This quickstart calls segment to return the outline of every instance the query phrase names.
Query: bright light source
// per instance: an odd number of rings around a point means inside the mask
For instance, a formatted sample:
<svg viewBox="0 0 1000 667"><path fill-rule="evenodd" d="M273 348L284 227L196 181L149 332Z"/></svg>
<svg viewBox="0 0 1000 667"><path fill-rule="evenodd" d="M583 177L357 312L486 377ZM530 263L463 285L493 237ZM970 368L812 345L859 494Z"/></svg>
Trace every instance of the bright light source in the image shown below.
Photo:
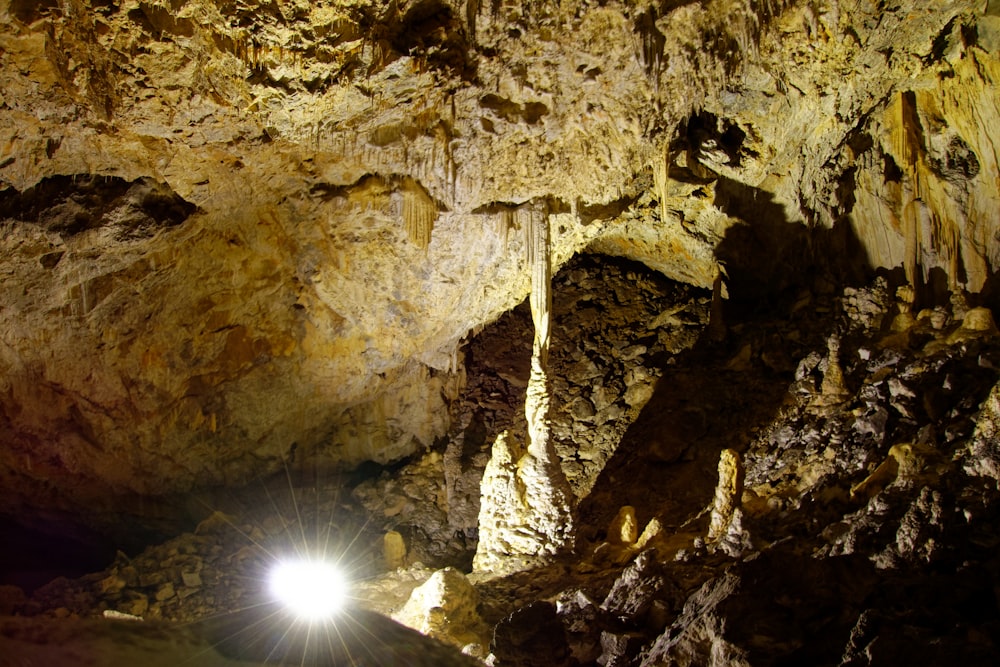
<svg viewBox="0 0 1000 667"><path fill-rule="evenodd" d="M272 572L270 580L272 593L302 620L317 621L329 618L344 606L347 594L347 585L341 573L331 564L317 560L302 559L279 562Z"/></svg>

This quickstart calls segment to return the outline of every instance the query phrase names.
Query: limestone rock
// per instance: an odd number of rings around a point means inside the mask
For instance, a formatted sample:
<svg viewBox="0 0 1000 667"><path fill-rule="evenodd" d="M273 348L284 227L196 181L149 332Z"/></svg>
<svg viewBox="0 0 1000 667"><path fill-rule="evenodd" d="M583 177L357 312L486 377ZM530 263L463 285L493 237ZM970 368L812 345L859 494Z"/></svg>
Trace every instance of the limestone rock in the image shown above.
<svg viewBox="0 0 1000 667"><path fill-rule="evenodd" d="M595 662L602 653L601 636L606 629L617 627L617 620L613 618L597 603L591 599L581 590L563 592L557 603L557 613L562 624L572 657L582 664Z"/></svg>
<svg viewBox="0 0 1000 667"><path fill-rule="evenodd" d="M601 606L604 610L635 628L642 627L647 615L656 601L663 601L670 597L673 591L656 559L656 550L648 550L641 553L621 574L612 586Z"/></svg>
<svg viewBox="0 0 1000 667"><path fill-rule="evenodd" d="M445 458L438 452L432 451L414 460L395 476L384 475L364 481L353 489L352 496L377 517L387 531L393 531L407 535L406 551L410 562L422 562L430 566L443 565L465 546L446 539L451 533L449 526L449 504L444 476ZM438 536L438 539L427 539L431 535Z"/></svg>
<svg viewBox="0 0 1000 667"><path fill-rule="evenodd" d="M951 334L948 338L948 343L953 344L981 337L997 335L998 331L991 311L986 308L972 308L965 313L961 327Z"/></svg>
<svg viewBox="0 0 1000 667"><path fill-rule="evenodd" d="M480 663L455 648L373 612L354 608L348 609L337 618L337 625L299 626L271 605L259 605L252 608L207 619L188 626L196 645L210 644L217 661L206 664L230 664L224 658L236 664L272 664L275 660L285 664L348 664L359 661L359 657L373 665L390 665L395 664L472 666ZM261 627L274 627L274 632L260 632Z"/></svg>
<svg viewBox="0 0 1000 667"><path fill-rule="evenodd" d="M971 475L991 478L1000 490L1000 386L994 386L983 403L981 411L976 421L975 432L970 440L963 462L965 470Z"/></svg>
<svg viewBox="0 0 1000 667"><path fill-rule="evenodd" d="M383 558L385 565L388 569L396 569L405 565L406 557L406 546L402 536L398 531L387 531L383 537Z"/></svg>
<svg viewBox="0 0 1000 667"><path fill-rule="evenodd" d="M529 667L560 667L570 665L570 653L563 627L556 613L555 605L549 602L537 601L515 611L498 623L495 629L491 650L501 664L514 664Z"/></svg>
<svg viewBox="0 0 1000 667"><path fill-rule="evenodd" d="M720 539L727 531L735 513L742 501L745 473L741 456L736 450L728 449L721 452L718 466L719 474L708 533L708 540L712 541Z"/></svg>
<svg viewBox="0 0 1000 667"><path fill-rule="evenodd" d="M409 599L400 611L393 616L395 620L428 636L460 648L470 644L486 645L489 641L477 610L479 595L462 573L450 567L433 573L428 580L413 591Z"/></svg>
<svg viewBox="0 0 1000 667"><path fill-rule="evenodd" d="M870 498L892 484L899 483L919 483L924 473L933 474L928 468L941 456L934 448L917 443L903 443L894 445L889 450L889 456L873 470L869 476L851 488L851 495Z"/></svg>
<svg viewBox="0 0 1000 667"><path fill-rule="evenodd" d="M644 528L642 532L638 537L635 543L635 547L640 550L644 549L648 546L652 547L657 542L663 539L665 531L661 521L657 517L653 517Z"/></svg>
<svg viewBox="0 0 1000 667"><path fill-rule="evenodd" d="M827 343L828 353L826 359L826 364L819 392L813 399L812 403L816 410L822 411L843 403L849 398L850 392L846 385L840 359L840 338L835 335L828 337Z"/></svg>
<svg viewBox="0 0 1000 667"><path fill-rule="evenodd" d="M637 653L644 637L639 633L621 633L603 632L601 636L602 653L596 662L603 667L624 667L632 662L632 657Z"/></svg>
<svg viewBox="0 0 1000 667"><path fill-rule="evenodd" d="M508 433L499 434L493 446L493 452L482 481L482 495L479 522L479 538L474 564L475 570L492 572L522 569L531 564L549 559L565 546L572 537L572 527L565 523L565 516L570 510L566 496L553 485L554 472L551 468L514 444Z"/></svg>
<svg viewBox="0 0 1000 667"><path fill-rule="evenodd" d="M723 263L730 299L777 293L801 275L846 274L902 266L920 304L936 289L931 276L941 270L947 287L979 293L996 269L997 241L989 232L996 207L996 17L973 0L939 3L915 13L906 1L885 9L865 4L714 0L643 8L622 2L545 5L473 2L241 3L80 0L71 4L1 2L0 165L3 277L0 354L5 512L26 500L71 512L92 507L90 520L117 526L123 499L241 481L282 468L398 461L442 438L461 379L457 350L466 334L509 310L531 291L525 232L511 213L530 201L550 203L552 270L585 249L640 260L666 276L722 294ZM627 399L638 406L645 392L632 389Z"/></svg>
<svg viewBox="0 0 1000 667"><path fill-rule="evenodd" d="M638 536L638 526L635 514L635 508L627 505L621 508L615 516L608 528L608 537L609 541L615 544L631 545L637 542Z"/></svg>
<svg viewBox="0 0 1000 667"><path fill-rule="evenodd" d="M365 563L376 562L381 535L397 528L411 536L411 558L468 556L479 518L486 567L499 568L567 547L581 524L571 510L582 497L605 507L589 528L599 532L624 501L662 518L671 532L712 495L714 453L740 447L755 502L751 514L766 543L793 537L795 550L750 554L737 473L720 474L708 550L694 549L670 565L692 592L682 616L650 632L647 655L635 656L635 628L593 627L605 663L790 664L996 663L996 505L996 328L990 311L998 266L998 11L995 0L874 3L801 0L703 0L695 2L244 2L193 0L0 1L0 511L25 523L60 514L128 537L150 523L196 520L177 499L282 473L317 478L367 462L410 464L363 485L356 494L378 522L367 535L337 524L329 532L365 536ZM33 644L31 625L5 624L2 655L56 664L117 629L69 622L105 608L177 621L246 604L270 546L288 535L232 514L227 526L211 526L80 579L58 579L35 592L23 609L60 617L52 647ZM539 352L476 382L476 409L455 406L467 380L461 342L529 296L529 310L553 317L580 310L573 339L559 341L556 322L535 316ZM609 303L625 303L645 279L574 270L563 304L539 287L581 251L620 255L705 291L701 297L642 306L657 315L618 338ZM706 374L687 354L712 311L707 338L733 362L708 366L740 385L710 405L686 406L675 393L711 383L672 373L681 390L651 379L671 368ZM554 665L566 659L548 610L505 624L497 655ZM615 486L654 475L627 475L616 449L633 422L658 476L683 471L684 489L637 487L626 501ZM157 628L120 631L135 654L106 662L163 664ZM790 313L779 328L740 318L765 306ZM637 415L642 405L675 417L670 429L643 426ZM887 280L836 299L837 286L862 284L877 269ZM899 316L889 325L889 295L903 276ZM720 575L718 550L748 557ZM409 635L370 619L357 635L376 626L408 646ZM795 384L786 398L781 375L801 356ZM191 643L221 665L230 659L195 637ZM456 428L464 430L442 459L435 450ZM476 483L487 467L482 507Z"/></svg>

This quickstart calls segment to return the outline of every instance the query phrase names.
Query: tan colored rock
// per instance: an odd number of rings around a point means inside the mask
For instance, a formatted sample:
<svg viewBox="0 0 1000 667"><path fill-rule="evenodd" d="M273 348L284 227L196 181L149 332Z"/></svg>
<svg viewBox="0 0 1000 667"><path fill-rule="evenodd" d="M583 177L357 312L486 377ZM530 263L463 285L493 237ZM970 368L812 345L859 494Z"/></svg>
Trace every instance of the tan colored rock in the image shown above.
<svg viewBox="0 0 1000 667"><path fill-rule="evenodd" d="M1000 490L1000 385L995 385L981 405L974 432L962 457L962 465L967 473L974 476L991 478Z"/></svg>
<svg viewBox="0 0 1000 667"><path fill-rule="evenodd" d="M846 386L840 361L840 338L832 335L828 340L828 349L827 366L820 389L822 395L831 400L844 400L849 394Z"/></svg>
<svg viewBox="0 0 1000 667"><path fill-rule="evenodd" d="M665 4L640 25L630 4L559 2L542 12L523 11L518 3L441 3L441 23L425 34L408 24L399 2L247 3L238 21L209 1L98 3L0 2L0 388L5 404L0 464L6 512L24 502L89 513L111 526L131 506L120 499L242 482L290 465L303 467L396 461L434 443L448 428L448 405L462 386L457 350L467 333L513 307L529 294L532 270L510 211L529 201L550 201L551 270L585 248L640 260L670 277L709 289L725 270L776 285L797 274L807 256L858 257L870 267L903 267L917 290L939 268L952 286L977 293L996 270L997 165L995 83L1000 79L995 20L972 0L874 10L869 2L822 12L804 0L761 4L725 0ZM89 196L100 179L153 183L198 208L172 225L126 225L134 200ZM777 242L800 234L812 242L829 236L858 251L803 252ZM54 182L67 198L40 197L47 215L18 199ZM745 231L777 253L732 247ZM373 39L369 25L380 25L406 43Z"/></svg>
<svg viewBox="0 0 1000 667"><path fill-rule="evenodd" d="M827 341L828 351L827 362L819 392L811 399L810 408L819 411L828 410L842 404L850 398L850 392L846 385L840 360L840 337L832 334Z"/></svg>
<svg viewBox="0 0 1000 667"><path fill-rule="evenodd" d="M392 616L395 620L426 635L453 645L461 649L470 644L489 645L489 637L477 610L479 599L478 593L461 572L451 567L434 572L427 581L415 589L402 609Z"/></svg>
<svg viewBox="0 0 1000 667"><path fill-rule="evenodd" d="M733 518L735 513L741 506L745 473L740 454L732 449L725 449L720 454L718 469L719 476L710 517L710 524L707 537L709 541L719 540L725 535Z"/></svg>
<svg viewBox="0 0 1000 667"><path fill-rule="evenodd" d="M932 329L936 331L940 331L944 329L948 322L948 314L941 309L923 309L918 313L916 318L918 323L924 323Z"/></svg>
<svg viewBox="0 0 1000 667"><path fill-rule="evenodd" d="M992 311L987 308L981 307L969 309L964 316L962 327L968 331L987 332L995 334L997 329L993 316Z"/></svg>
<svg viewBox="0 0 1000 667"><path fill-rule="evenodd" d="M147 596L137 594L132 596L132 598L123 605L124 611L135 616L143 616L149 608L149 601Z"/></svg>
<svg viewBox="0 0 1000 667"><path fill-rule="evenodd" d="M625 402L633 409L641 410L653 396L655 389L655 384L650 382L638 382L627 387L624 397Z"/></svg>
<svg viewBox="0 0 1000 667"><path fill-rule="evenodd" d="M407 549L402 535L396 531L387 531L383 537L383 560L386 567L391 570L405 566Z"/></svg>
<svg viewBox="0 0 1000 667"><path fill-rule="evenodd" d="M103 612L102 617L115 620L134 621L142 621L143 619L139 616L124 612L108 609Z"/></svg>
<svg viewBox="0 0 1000 667"><path fill-rule="evenodd" d="M647 524L635 542L635 548L640 551L651 545L656 541L664 537L664 528L661 521L657 517L653 517Z"/></svg>
<svg viewBox="0 0 1000 667"><path fill-rule="evenodd" d="M483 475L479 520L479 539L473 563L475 571L500 573L521 570L547 561L570 543L573 536L572 524L565 519L571 510L568 493L554 489L552 470L530 454L505 431L499 435L493 445L491 458Z"/></svg>
<svg viewBox="0 0 1000 667"><path fill-rule="evenodd" d="M612 520L608 527L607 532L609 542L615 544L630 545L635 544L638 538L638 525L634 507L627 505L621 508Z"/></svg>
<svg viewBox="0 0 1000 667"><path fill-rule="evenodd" d="M162 602L175 596L175 589L173 583L167 582L158 588L155 594L155 598L158 602Z"/></svg>
<svg viewBox="0 0 1000 667"><path fill-rule="evenodd" d="M483 477L479 519L479 539L473 563L475 569L489 571L519 569L544 560L570 547L575 537L572 509L573 496L551 437L549 420L550 394L548 367L551 321L551 262L550 219L545 205L536 202L517 210L527 232L527 259L532 271L530 306L534 330L531 365L524 406L527 429L526 451L516 459L504 433L497 437Z"/></svg>
<svg viewBox="0 0 1000 667"><path fill-rule="evenodd" d="M940 454L932 447L916 443L900 443L889 448L888 456L863 480L851 487L850 494L852 498L870 499L892 484L901 483L914 483L921 479L930 466L939 460ZM927 474L933 474L932 470Z"/></svg>

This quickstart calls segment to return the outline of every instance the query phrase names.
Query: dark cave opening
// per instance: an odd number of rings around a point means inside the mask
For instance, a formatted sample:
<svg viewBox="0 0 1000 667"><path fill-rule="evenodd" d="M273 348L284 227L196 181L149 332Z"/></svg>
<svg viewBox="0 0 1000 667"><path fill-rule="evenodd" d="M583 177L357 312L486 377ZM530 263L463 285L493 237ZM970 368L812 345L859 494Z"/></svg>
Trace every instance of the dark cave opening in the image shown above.
<svg viewBox="0 0 1000 667"><path fill-rule="evenodd" d="M59 577L73 578L102 569L112 562L119 547L108 537L88 530L71 521L32 521L30 525L25 525L13 518L0 516L0 541L4 546L0 551L0 585L16 585L30 595L39 587Z"/></svg>

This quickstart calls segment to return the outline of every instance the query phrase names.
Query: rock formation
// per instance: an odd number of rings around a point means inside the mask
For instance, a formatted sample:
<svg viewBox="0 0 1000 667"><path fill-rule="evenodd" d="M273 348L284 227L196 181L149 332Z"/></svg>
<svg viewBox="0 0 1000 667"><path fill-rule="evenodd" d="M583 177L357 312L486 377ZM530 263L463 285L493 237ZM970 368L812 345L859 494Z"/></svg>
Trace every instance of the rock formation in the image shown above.
<svg viewBox="0 0 1000 667"><path fill-rule="evenodd" d="M289 547L335 554L357 578L359 603L392 614L433 569L494 570L472 575L495 664L790 664L997 663L998 565L997 327L1000 9L996 0L641 0L320 0L0 0L0 542L0 573L27 590L0 589L0 611L33 617L74 651L65 617L119 615L184 622L255 605L262 568ZM36 627L31 620L0 623L0 643L23 652ZM627 531L614 514L633 507Z"/></svg>
<svg viewBox="0 0 1000 667"><path fill-rule="evenodd" d="M741 508L745 473L739 452L729 449L721 451L718 467L719 472L715 495L711 511L708 539L714 541L720 539L728 529L736 512Z"/></svg>
<svg viewBox="0 0 1000 667"><path fill-rule="evenodd" d="M517 456L508 443L511 434L501 434L494 445L492 457L483 476L479 520L479 538L474 565L478 570L510 570L555 554L573 544L574 530L570 492L551 435L549 422L550 384L548 374L552 299L548 211L533 207L527 212L528 263L532 270L532 288L529 300L534 331L530 369L524 406L527 429L527 446L523 454Z"/></svg>
<svg viewBox="0 0 1000 667"><path fill-rule="evenodd" d="M751 298L783 284L810 259L788 243L810 229L836 252L814 260L843 270L902 265L921 293L957 286L978 293L993 269L997 166L989 129L999 120L994 95L997 18L978 1L936 3L925 11L832 3L715 0L674 5L441 2L273 3L265 8L200 1L100 3L77 0L67 3L3 2L4 52L0 129L4 266L5 487L8 512L28 497L54 507L97 506L103 498L168 493L272 472L284 465L337 467L402 458L447 432L445 404L456 397L455 352L464 335L520 302L531 282L512 236L509 202L549 201L554 267L584 248L632 257L676 279L709 288L726 262L729 280ZM775 241L788 270L775 273L742 247ZM154 188L138 205L134 188Z"/></svg>
<svg viewBox="0 0 1000 667"><path fill-rule="evenodd" d="M485 657L484 649L489 644L484 625L477 613L478 593L462 573L451 567L436 572L414 590L404 606L394 617L397 621L426 635L461 649L471 645L479 647L479 657Z"/></svg>

